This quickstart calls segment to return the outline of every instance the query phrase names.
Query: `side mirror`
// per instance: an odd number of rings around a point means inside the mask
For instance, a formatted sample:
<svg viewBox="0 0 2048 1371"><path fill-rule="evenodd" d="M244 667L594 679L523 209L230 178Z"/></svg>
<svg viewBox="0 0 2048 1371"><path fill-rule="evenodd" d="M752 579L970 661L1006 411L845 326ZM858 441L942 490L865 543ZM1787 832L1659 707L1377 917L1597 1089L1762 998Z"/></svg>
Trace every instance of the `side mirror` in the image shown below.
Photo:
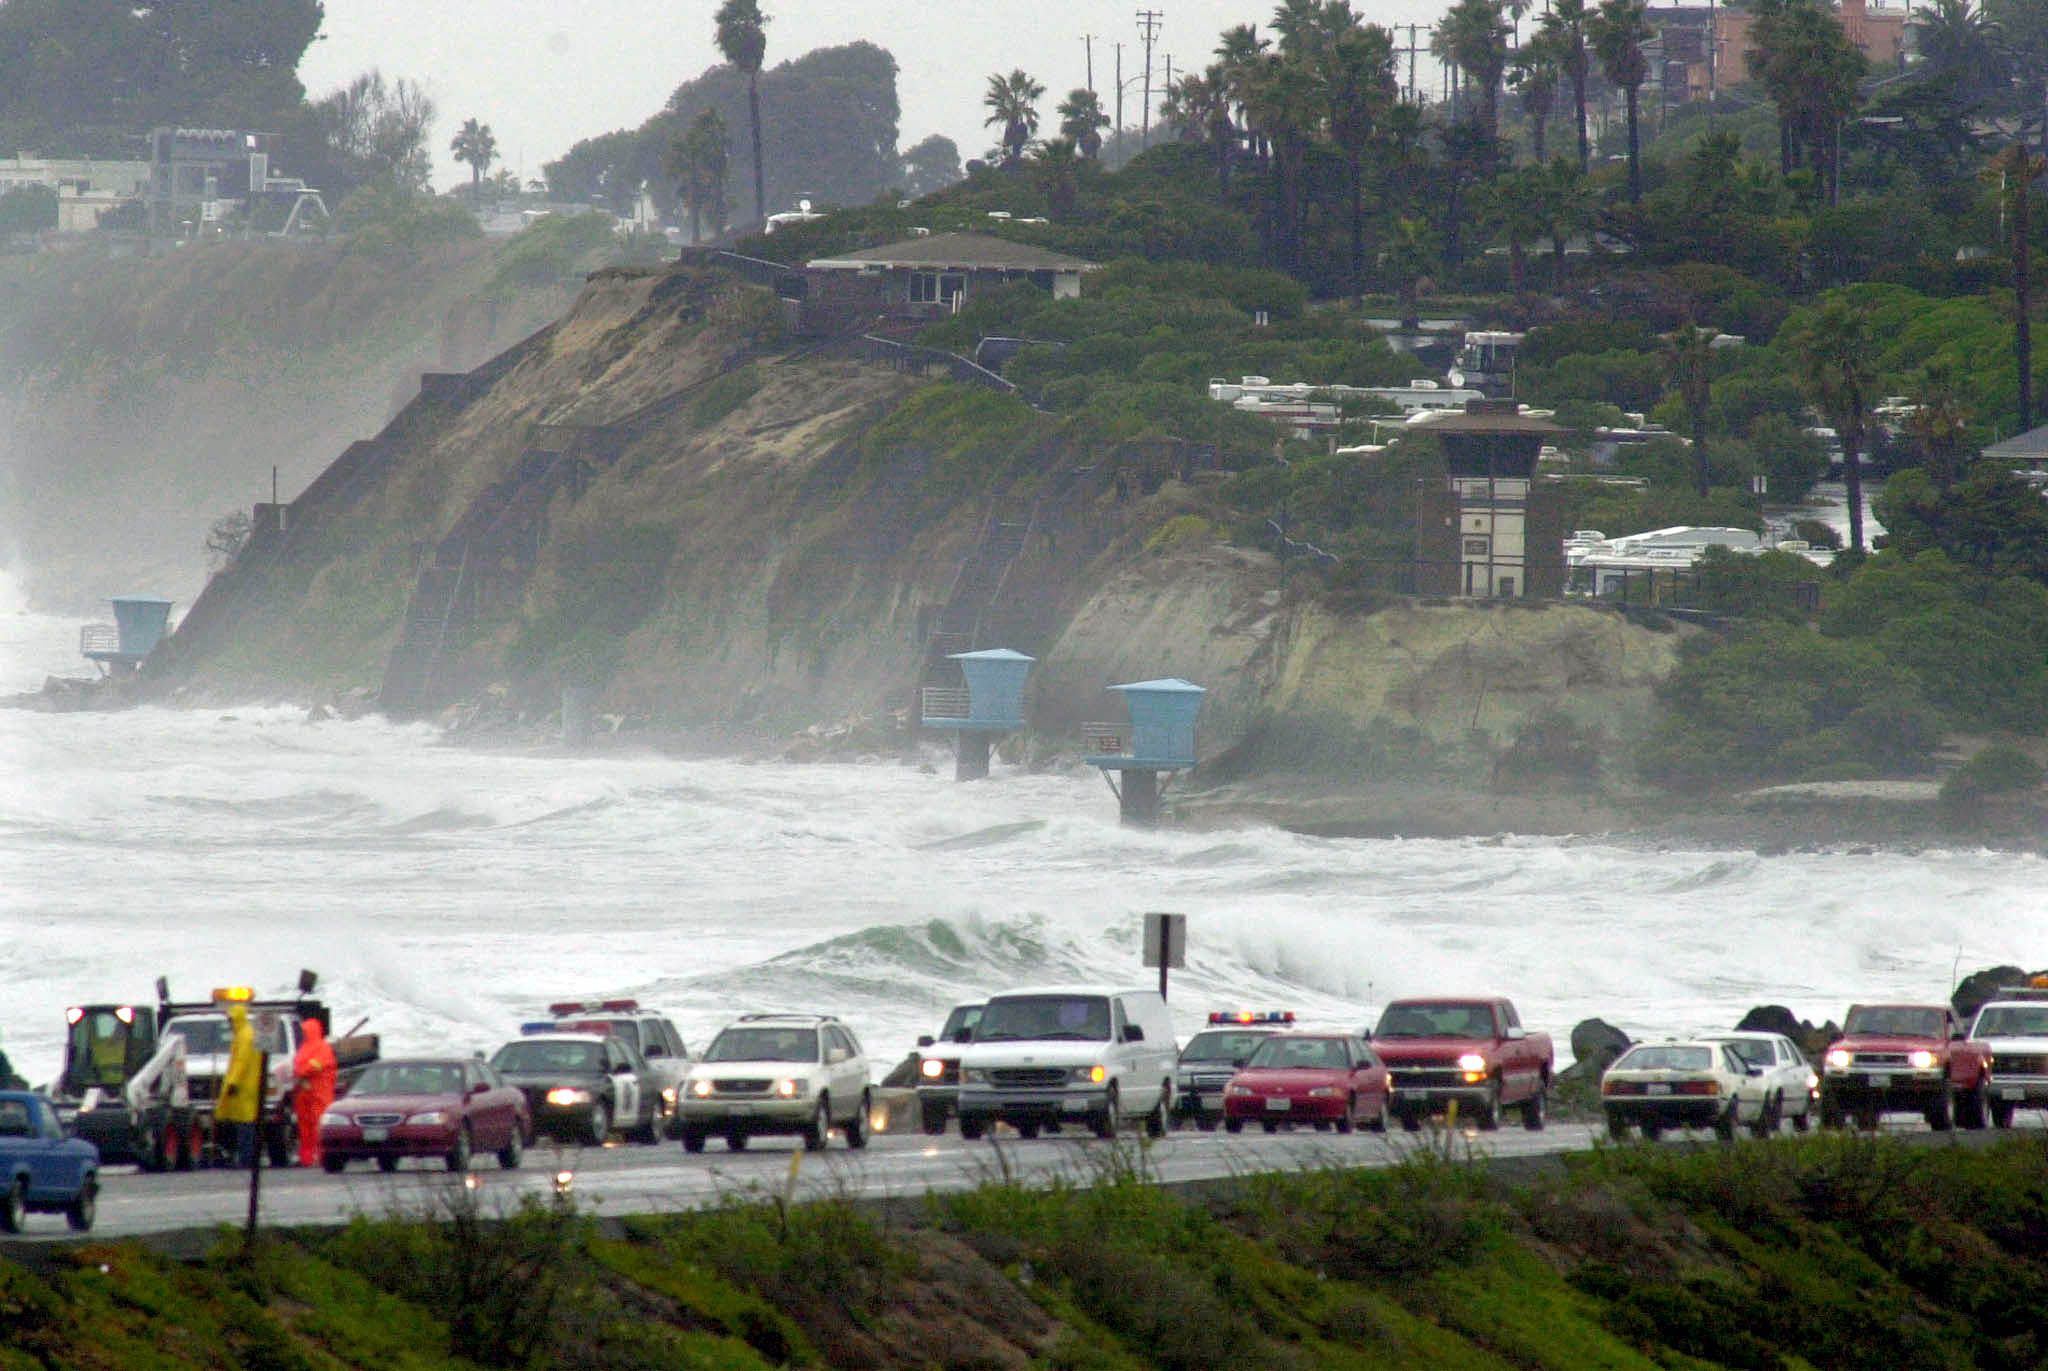
<svg viewBox="0 0 2048 1371"><path fill-rule="evenodd" d="M629 1075L633 1073L633 1068L631 1064L626 1062L620 1062L612 1067L611 1074L616 1076L625 1075Z"/></svg>
<svg viewBox="0 0 2048 1371"><path fill-rule="evenodd" d="M1760 1065L1751 1064L1746 1067L1746 1074L1751 1077L1760 1077L1764 1075L1764 1068Z"/></svg>
<svg viewBox="0 0 2048 1371"><path fill-rule="evenodd" d="M485 1082L477 1082L470 1085L466 1093L469 1097L474 1097L484 1093L490 1088Z"/></svg>
<svg viewBox="0 0 2048 1371"><path fill-rule="evenodd" d="M957 1044L966 1044L972 1042L974 1032L973 1028L962 1028L955 1033L953 1040Z"/></svg>
<svg viewBox="0 0 2048 1371"><path fill-rule="evenodd" d="M927 1048L934 1045L936 1039L931 1035L927 1034L918 1036L916 1043L917 1047L922 1048Z"/></svg>
<svg viewBox="0 0 2048 1371"><path fill-rule="evenodd" d="M1126 1024L1124 1035L1124 1042L1144 1042L1145 1036L1142 1027L1136 1023Z"/></svg>
<svg viewBox="0 0 2048 1371"><path fill-rule="evenodd" d="M1518 1026L1506 1028L1504 1036L1507 1041L1518 1041L1526 1039L1527 1033L1525 1028Z"/></svg>
<svg viewBox="0 0 2048 1371"><path fill-rule="evenodd" d="M1232 1058L1232 1065L1234 1069L1244 1069L1248 1059L1244 1057Z"/></svg>

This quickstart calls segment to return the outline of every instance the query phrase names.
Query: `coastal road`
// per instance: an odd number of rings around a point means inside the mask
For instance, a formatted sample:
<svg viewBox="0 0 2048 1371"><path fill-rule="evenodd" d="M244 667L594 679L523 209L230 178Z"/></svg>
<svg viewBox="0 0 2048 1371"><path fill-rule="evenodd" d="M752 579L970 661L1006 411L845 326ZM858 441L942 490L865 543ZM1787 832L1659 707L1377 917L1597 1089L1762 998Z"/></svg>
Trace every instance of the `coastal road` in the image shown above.
<svg viewBox="0 0 2048 1371"><path fill-rule="evenodd" d="M584 1148L536 1145L519 1171L500 1171L492 1158L479 1158L469 1176L485 1206L510 1205L522 1194L550 1195L564 1172L575 1199L601 1217L684 1210L735 1196L778 1194L788 1185L796 1157L798 1197L912 1198L1008 1178L1027 1184L1086 1183L1139 1165L1153 1181L1176 1183L1325 1166L1387 1166L1431 1139L1444 1146L1442 1133L1338 1135L1311 1131L1234 1134L1178 1131L1141 1149L1133 1136L1111 1143L1073 1137L965 1142L956 1135L876 1135L865 1152L849 1151L837 1136L826 1153L803 1154L794 1139L758 1138L742 1153L725 1152L716 1140L699 1156L686 1155L678 1142ZM295 1168L263 1174L262 1223L277 1226L340 1224L358 1214L381 1216L436 1212L465 1180L423 1160L408 1162L391 1175L359 1162L339 1177ZM109 1166L102 1179L96 1237L135 1236L240 1224L246 1218L248 1174L221 1170L157 1175ZM1512 1127L1490 1134L1461 1130L1448 1141L1458 1155L1504 1158L1541 1156L1589 1148L1597 1130L1583 1124L1555 1123L1539 1134ZM58 1215L31 1215L25 1239L40 1241L74 1238Z"/></svg>

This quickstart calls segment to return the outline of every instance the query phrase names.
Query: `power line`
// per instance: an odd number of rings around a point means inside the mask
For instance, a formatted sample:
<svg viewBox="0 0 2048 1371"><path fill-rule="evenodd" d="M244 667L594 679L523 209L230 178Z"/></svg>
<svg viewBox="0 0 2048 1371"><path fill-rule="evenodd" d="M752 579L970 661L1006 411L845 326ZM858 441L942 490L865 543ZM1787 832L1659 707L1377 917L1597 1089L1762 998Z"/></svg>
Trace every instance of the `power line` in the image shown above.
<svg viewBox="0 0 2048 1371"><path fill-rule="evenodd" d="M1152 52L1154 41L1163 21L1163 12L1149 9L1136 11L1139 32L1144 46L1144 102L1142 115L1141 148L1149 141L1149 124L1152 84Z"/></svg>

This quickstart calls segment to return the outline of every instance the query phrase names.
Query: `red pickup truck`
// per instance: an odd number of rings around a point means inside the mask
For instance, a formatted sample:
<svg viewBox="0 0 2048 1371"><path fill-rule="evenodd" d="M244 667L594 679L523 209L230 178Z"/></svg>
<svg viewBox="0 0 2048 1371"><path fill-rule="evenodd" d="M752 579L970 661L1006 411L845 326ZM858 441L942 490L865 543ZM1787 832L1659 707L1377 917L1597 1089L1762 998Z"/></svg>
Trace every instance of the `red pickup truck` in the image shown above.
<svg viewBox="0 0 2048 1371"><path fill-rule="evenodd" d="M1852 1119L1861 1128L1874 1131L1883 1112L1921 1112L1931 1128L1943 1132L1958 1124L1969 1130L1986 1126L1992 1057L1984 1044L1966 1040L1963 1026L1949 1005L1853 1005L1844 1020L1843 1035L1831 1044L1824 1055L1820 1089L1822 1127L1839 1128Z"/></svg>
<svg viewBox="0 0 2048 1371"><path fill-rule="evenodd" d="M1504 998L1424 998L1397 1000L1386 1007L1372 1035L1371 1046L1390 1068L1391 1112L1409 1132L1418 1130L1423 1116L1443 1111L1455 1102L1460 1114L1484 1130L1498 1129L1503 1109L1518 1106L1525 1129L1542 1129L1555 1056L1549 1035L1524 1030L1512 1002Z"/></svg>

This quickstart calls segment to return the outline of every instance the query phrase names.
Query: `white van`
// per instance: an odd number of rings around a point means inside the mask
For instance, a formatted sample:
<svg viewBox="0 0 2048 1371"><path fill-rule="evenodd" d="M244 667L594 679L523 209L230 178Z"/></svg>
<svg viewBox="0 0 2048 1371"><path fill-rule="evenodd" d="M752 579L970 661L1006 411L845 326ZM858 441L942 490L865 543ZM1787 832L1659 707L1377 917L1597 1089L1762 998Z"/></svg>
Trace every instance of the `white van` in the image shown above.
<svg viewBox="0 0 2048 1371"><path fill-rule="evenodd" d="M957 1111L962 1138L977 1139L997 1120L1011 1124L1023 1138L1033 1138L1047 1123L1086 1122L1097 1137L1110 1138L1125 1120L1141 1118L1152 1137L1165 1134L1178 1051L1168 1007L1156 990L1085 986L1024 989L994 996L987 1002L971 1042L961 1049Z"/></svg>

